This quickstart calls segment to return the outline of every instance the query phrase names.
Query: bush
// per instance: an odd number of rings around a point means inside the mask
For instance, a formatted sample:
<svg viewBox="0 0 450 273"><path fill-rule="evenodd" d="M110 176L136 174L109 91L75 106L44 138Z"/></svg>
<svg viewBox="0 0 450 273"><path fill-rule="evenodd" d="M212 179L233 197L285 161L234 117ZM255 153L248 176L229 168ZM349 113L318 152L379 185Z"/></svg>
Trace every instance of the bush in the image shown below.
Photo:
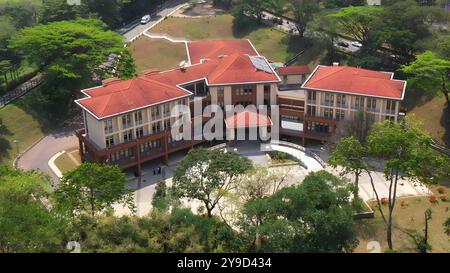
<svg viewBox="0 0 450 273"><path fill-rule="evenodd" d="M429 196L429 200L432 204L433 203L437 202L437 197L435 195L431 195Z"/></svg>
<svg viewBox="0 0 450 273"><path fill-rule="evenodd" d="M447 200L447 196L445 195L441 195L440 198L441 201L446 202Z"/></svg>
<svg viewBox="0 0 450 273"><path fill-rule="evenodd" d="M406 201L404 200L403 199L400 203L401 207L404 207L408 205Z"/></svg>
<svg viewBox="0 0 450 273"><path fill-rule="evenodd" d="M445 189L442 187L438 187L440 188L437 188L438 193L441 194L445 193Z"/></svg>
<svg viewBox="0 0 450 273"><path fill-rule="evenodd" d="M388 198L384 197L382 198L381 199L381 204L383 205L387 205L388 203Z"/></svg>

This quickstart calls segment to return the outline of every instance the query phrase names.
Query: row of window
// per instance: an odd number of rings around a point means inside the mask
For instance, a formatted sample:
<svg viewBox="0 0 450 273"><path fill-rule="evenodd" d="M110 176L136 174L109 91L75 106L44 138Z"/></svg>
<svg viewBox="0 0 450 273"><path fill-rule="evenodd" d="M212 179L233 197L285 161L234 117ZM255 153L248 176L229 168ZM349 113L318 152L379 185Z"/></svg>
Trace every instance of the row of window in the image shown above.
<svg viewBox="0 0 450 273"><path fill-rule="evenodd" d="M144 111L137 111L135 112L126 114L121 117L122 128L126 129L127 128L143 124L143 119ZM152 120L160 119L162 117L169 117L171 113L170 103L166 103L161 106L156 106L151 108L151 116ZM104 130L105 134L113 133L114 131L113 122L112 118L104 121ZM180 101L182 105L186 105L188 99L184 99ZM134 119L134 125L132 120ZM162 115L160 114L162 110Z"/></svg>
<svg viewBox="0 0 450 273"><path fill-rule="evenodd" d="M336 96L336 106L341 108L345 108L347 104L347 96L342 94L338 94L324 93L324 99L322 103L324 105L330 106L334 106L334 101ZM364 108L365 98L356 95L353 99L353 108L360 109ZM370 110L377 110L377 98L367 98L367 102L366 107ZM390 113L395 112L396 106L396 101L390 100L386 100L386 111ZM308 91L307 99L311 102L315 102L318 94L314 91Z"/></svg>
<svg viewBox="0 0 450 273"><path fill-rule="evenodd" d="M127 130L123 132L123 141L126 142L133 140L135 138L140 138L144 136L145 136L145 132L144 127L139 127L135 129L134 130L135 134L133 136L133 129ZM162 128L165 128L166 130L171 128L171 123L170 119L167 119L162 122L161 121L155 122L151 124L152 132L153 133L157 133L161 132ZM114 141L114 135L112 135L105 137L106 148L107 147L109 147L114 146L115 142ZM161 126L163 125L164 127Z"/></svg>

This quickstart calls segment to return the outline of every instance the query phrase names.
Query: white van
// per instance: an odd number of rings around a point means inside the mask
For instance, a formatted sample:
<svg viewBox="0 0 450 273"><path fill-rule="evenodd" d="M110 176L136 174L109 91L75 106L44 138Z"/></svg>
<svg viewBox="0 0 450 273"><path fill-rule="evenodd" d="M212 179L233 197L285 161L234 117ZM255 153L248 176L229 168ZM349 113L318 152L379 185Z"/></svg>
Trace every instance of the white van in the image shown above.
<svg viewBox="0 0 450 273"><path fill-rule="evenodd" d="M143 16L141 20L141 24L147 24L149 21L150 23L151 17L150 15L146 15L144 16Z"/></svg>

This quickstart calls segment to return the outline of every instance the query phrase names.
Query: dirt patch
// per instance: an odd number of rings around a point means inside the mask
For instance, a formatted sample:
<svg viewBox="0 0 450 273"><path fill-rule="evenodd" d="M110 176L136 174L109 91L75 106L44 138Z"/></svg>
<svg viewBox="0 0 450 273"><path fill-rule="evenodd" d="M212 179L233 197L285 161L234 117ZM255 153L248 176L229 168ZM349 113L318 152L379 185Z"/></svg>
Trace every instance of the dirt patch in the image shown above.
<svg viewBox="0 0 450 273"><path fill-rule="evenodd" d="M179 67L180 62L187 59L186 49L184 43L172 43L163 39L152 39L144 36L134 41L130 46L134 58L138 69L138 73L139 73L147 69L156 69L162 71Z"/></svg>

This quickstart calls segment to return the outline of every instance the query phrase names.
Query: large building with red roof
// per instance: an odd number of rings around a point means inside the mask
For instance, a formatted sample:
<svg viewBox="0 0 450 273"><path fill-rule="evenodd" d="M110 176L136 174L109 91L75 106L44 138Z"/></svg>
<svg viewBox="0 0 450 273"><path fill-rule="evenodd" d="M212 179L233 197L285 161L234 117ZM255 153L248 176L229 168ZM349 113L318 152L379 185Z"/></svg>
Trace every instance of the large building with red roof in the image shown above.
<svg viewBox="0 0 450 273"><path fill-rule="evenodd" d="M103 162L120 165L123 169L134 168L138 175L141 171L141 163L161 158L166 164L170 154L183 149L188 149L207 141L201 136L186 140L182 135L186 133L184 125L180 127L179 136L170 132L181 117L190 121L200 120L200 127L211 120L223 122L225 130L219 134L234 135L239 128L263 127L269 130L276 126L281 137L295 138L301 141L312 140L327 141L336 131L337 125L342 122L351 122L359 111L364 111L365 115L375 121L389 119L396 122L400 103L404 96L406 82L393 79L393 73L375 71L338 65L328 66L319 65L312 72L308 66L291 66L274 69L267 59L259 54L249 40L215 40L190 42L186 44L189 59L178 68L167 71L148 70L141 76L128 80L108 79L100 86L83 90L84 97L75 101L83 110L85 128L77 131L82 161ZM252 109L246 109L221 118L215 115L201 116L202 112L208 105L215 105L226 112L227 106L244 105L255 105ZM261 105L278 109L277 115L260 112ZM196 137L195 128L191 128L191 135Z"/></svg>

